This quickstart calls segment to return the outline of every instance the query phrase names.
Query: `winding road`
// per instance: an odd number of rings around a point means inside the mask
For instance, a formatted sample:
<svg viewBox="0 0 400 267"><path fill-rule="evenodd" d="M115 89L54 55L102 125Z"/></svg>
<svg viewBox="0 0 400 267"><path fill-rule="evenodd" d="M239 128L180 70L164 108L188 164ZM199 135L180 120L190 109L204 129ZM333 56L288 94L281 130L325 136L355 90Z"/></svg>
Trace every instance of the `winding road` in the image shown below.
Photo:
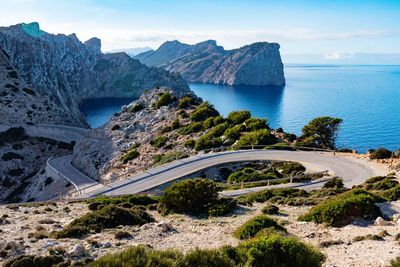
<svg viewBox="0 0 400 267"><path fill-rule="evenodd" d="M82 191L81 198L93 197L99 195L107 195L111 196L144 192L156 187L173 181L206 168L226 163L233 162L259 160L298 161L306 167L308 172L318 172L328 170L331 175L342 177L346 186L350 187L361 183L371 176L384 175L385 171L363 160L336 155L331 153L321 152L291 151L277 150L239 150L214 153L202 154L179 160L155 168L147 171L139 175L130 177L124 180L106 185L94 184L95 182L75 169L70 163L70 158L66 157L53 159L48 163L54 168L74 183ZM265 186L240 190L224 191L221 195L228 196L236 196L265 189ZM308 188L313 188L322 186L322 181L316 181L312 183L294 184L287 184L284 186Z"/></svg>

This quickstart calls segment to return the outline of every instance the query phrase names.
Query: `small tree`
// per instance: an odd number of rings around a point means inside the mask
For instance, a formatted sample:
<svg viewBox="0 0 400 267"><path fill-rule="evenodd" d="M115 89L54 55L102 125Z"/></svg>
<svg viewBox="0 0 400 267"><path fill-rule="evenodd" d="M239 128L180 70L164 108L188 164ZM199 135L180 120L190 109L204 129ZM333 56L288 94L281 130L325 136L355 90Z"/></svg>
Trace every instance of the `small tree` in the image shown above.
<svg viewBox="0 0 400 267"><path fill-rule="evenodd" d="M308 145L314 145L314 146L327 149L334 149L336 141L340 126L343 120L339 118L325 117L319 117L314 119L305 126L303 127L302 132L303 134L301 138L302 140L306 140L308 141ZM309 141L312 141L312 144L309 144Z"/></svg>

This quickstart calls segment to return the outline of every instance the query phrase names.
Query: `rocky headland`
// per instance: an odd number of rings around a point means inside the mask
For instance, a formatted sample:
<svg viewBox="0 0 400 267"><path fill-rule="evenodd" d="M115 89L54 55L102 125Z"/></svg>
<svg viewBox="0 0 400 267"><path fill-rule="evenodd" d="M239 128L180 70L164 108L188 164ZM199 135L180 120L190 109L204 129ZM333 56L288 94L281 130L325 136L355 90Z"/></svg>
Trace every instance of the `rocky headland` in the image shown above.
<svg viewBox="0 0 400 267"><path fill-rule="evenodd" d="M164 43L156 51L148 51L135 56L134 58L138 59L143 63L150 66L158 66L170 71L179 73L189 82L237 85L272 86L284 86L285 82L283 66L279 50L280 46L276 43L260 42L247 45L237 49L227 50L220 46L213 40L209 40L193 45L184 44L177 41L169 41Z"/></svg>

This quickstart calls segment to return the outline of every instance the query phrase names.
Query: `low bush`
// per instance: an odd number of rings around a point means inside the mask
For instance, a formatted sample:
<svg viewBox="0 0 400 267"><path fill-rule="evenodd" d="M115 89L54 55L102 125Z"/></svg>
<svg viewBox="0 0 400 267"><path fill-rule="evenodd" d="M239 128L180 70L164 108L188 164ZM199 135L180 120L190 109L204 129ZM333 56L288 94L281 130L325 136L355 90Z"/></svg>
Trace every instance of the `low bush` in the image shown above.
<svg viewBox="0 0 400 267"><path fill-rule="evenodd" d="M306 168L304 166L297 162L285 162L280 166L279 165L278 170L285 176L292 176L297 174L301 174L305 172Z"/></svg>
<svg viewBox="0 0 400 267"><path fill-rule="evenodd" d="M279 212L279 207L270 204L270 205L265 206L261 209L262 213L271 215L276 214L280 213Z"/></svg>
<svg viewBox="0 0 400 267"><path fill-rule="evenodd" d="M369 234L365 236L357 236L353 238L353 242L357 242L367 240L380 241L384 241L384 238L378 235L375 235Z"/></svg>
<svg viewBox="0 0 400 267"><path fill-rule="evenodd" d="M399 183L395 178L396 177L373 177L373 179L368 181L363 185L366 190L378 191L382 191L390 189L395 187L400 184ZM372 182L372 180L375 180L375 182Z"/></svg>
<svg viewBox="0 0 400 267"><path fill-rule="evenodd" d="M8 143L15 142L23 140L26 136L25 133L25 129L22 127L14 127L9 129L4 132L0 132L0 142L4 142Z"/></svg>
<svg viewBox="0 0 400 267"><path fill-rule="evenodd" d="M162 106L166 106L170 104L175 101L175 99L170 92L166 92L162 94L154 106L158 109L162 107Z"/></svg>
<svg viewBox="0 0 400 267"><path fill-rule="evenodd" d="M154 221L154 219L143 209L137 207L129 209L114 205L108 205L98 210L89 212L81 217L74 220L60 231L51 233L53 238L79 238L92 232L98 233L107 228L114 228L120 225L142 225Z"/></svg>
<svg viewBox="0 0 400 267"><path fill-rule="evenodd" d="M219 115L218 111L210 104L208 102L204 102L195 109L190 116L190 120L198 122L203 121L210 117L214 117Z"/></svg>
<svg viewBox="0 0 400 267"><path fill-rule="evenodd" d="M251 168L246 167L246 168L234 172L230 174L227 180L228 183L233 183L250 182L263 180L272 179L276 179L277 177L271 172L260 172L255 170Z"/></svg>
<svg viewBox="0 0 400 267"><path fill-rule="evenodd" d="M1 158L4 161L8 161L16 159L23 160L24 158L24 157L16 153L12 152L8 152L4 154L3 154Z"/></svg>
<svg viewBox="0 0 400 267"><path fill-rule="evenodd" d="M215 117L211 117L207 119L203 122L203 129L206 130L214 126L215 126L214 121Z"/></svg>
<svg viewBox="0 0 400 267"><path fill-rule="evenodd" d="M273 197L275 200L282 199L286 199L286 198L290 199L298 197L307 197L310 195L307 191L295 188L278 188L276 189L271 189L265 190L258 192L252 193L238 198L239 203L251 203L255 202L262 203L269 201L273 202Z"/></svg>
<svg viewBox="0 0 400 267"><path fill-rule="evenodd" d="M135 149L133 149L129 151L123 156L122 155L121 161L125 164L130 161L138 157L141 154Z"/></svg>
<svg viewBox="0 0 400 267"><path fill-rule="evenodd" d="M393 152L384 148L380 148L370 153L369 158L372 159L388 159L392 157Z"/></svg>
<svg viewBox="0 0 400 267"><path fill-rule="evenodd" d="M245 123L244 123L247 130L248 131L254 131L262 129L269 129L269 127L266 119L250 118L246 120Z"/></svg>
<svg viewBox="0 0 400 267"><path fill-rule="evenodd" d="M331 179L324 183L323 188L330 188L339 189L344 188L343 179L335 177Z"/></svg>
<svg viewBox="0 0 400 267"><path fill-rule="evenodd" d="M115 238L119 240L123 239L127 239L132 238L132 236L129 232L125 231L117 231L114 235Z"/></svg>
<svg viewBox="0 0 400 267"><path fill-rule="evenodd" d="M145 108L144 104L140 103L135 103L129 110L130 112L135 113L144 109Z"/></svg>
<svg viewBox="0 0 400 267"><path fill-rule="evenodd" d="M175 119L172 123L171 125L171 129L174 130L175 130L181 127L181 125L179 119Z"/></svg>
<svg viewBox="0 0 400 267"><path fill-rule="evenodd" d="M195 145L196 141L192 139L188 140L184 143L184 146L188 148L192 148L193 149Z"/></svg>
<svg viewBox="0 0 400 267"><path fill-rule="evenodd" d="M244 123L246 120L251 118L251 114L250 111L234 111L230 113L229 112L227 119L228 122L235 125Z"/></svg>
<svg viewBox="0 0 400 267"><path fill-rule="evenodd" d="M239 139L237 142L236 146L240 148L241 147L248 147L254 145L270 145L276 143L276 138L266 129L261 129L263 130L259 130L252 132L248 133L244 133Z"/></svg>
<svg viewBox="0 0 400 267"><path fill-rule="evenodd" d="M302 221L312 221L316 223L324 223L331 226L338 227L351 223L355 218L374 219L381 215L379 208L374 204L382 199L362 189L353 189L353 190L340 194L319 204L314 207L307 213L298 219Z"/></svg>
<svg viewBox="0 0 400 267"><path fill-rule="evenodd" d="M175 151L177 152L173 152L160 154L155 155L153 159L154 159L154 164L160 165L171 162L176 160L186 158L190 156L180 151Z"/></svg>
<svg viewBox="0 0 400 267"><path fill-rule="evenodd" d="M182 135L187 135L189 134L198 132L202 130L203 128L203 124L200 122L193 122L187 125L188 126L183 127L178 130L178 133Z"/></svg>
<svg viewBox="0 0 400 267"><path fill-rule="evenodd" d="M390 261L390 265L389 263L388 267L400 267L400 256L398 256L398 257Z"/></svg>
<svg viewBox="0 0 400 267"><path fill-rule="evenodd" d="M222 215L220 211L222 210L227 212L229 207L231 207L232 203L224 202L226 200L220 200L218 197L218 188L216 183L210 180L197 178L174 183L174 184L166 189L160 199L159 211L163 214L174 213L180 213L197 215L210 214L208 213Z"/></svg>
<svg viewBox="0 0 400 267"><path fill-rule="evenodd" d="M195 105L197 103L196 99L191 96L185 96L179 99L178 107L181 109L185 109L188 108L192 105Z"/></svg>
<svg viewBox="0 0 400 267"><path fill-rule="evenodd" d="M117 124L115 125L111 128L111 131L120 130L121 129L120 125Z"/></svg>
<svg viewBox="0 0 400 267"><path fill-rule="evenodd" d="M379 195L381 196L385 199L389 201L395 201L400 200L400 185L398 185L393 188L384 191Z"/></svg>
<svg viewBox="0 0 400 267"><path fill-rule="evenodd" d="M62 256L53 255L47 256L22 255L21 255L11 259L4 263L4 267L40 267L55 266L63 262L64 262L64 260Z"/></svg>
<svg viewBox="0 0 400 267"><path fill-rule="evenodd" d="M286 231L286 229L275 221L275 220L265 215L258 215L251 219L246 222L241 226L234 232L234 236L240 239L248 239L254 237L261 231L265 229L269 229L275 231L287 232Z"/></svg>
<svg viewBox="0 0 400 267"><path fill-rule="evenodd" d="M223 144L223 143L222 139L218 137L214 138L207 134L201 136L196 142L194 147L196 151L204 150L217 147L221 147Z"/></svg>
<svg viewBox="0 0 400 267"><path fill-rule="evenodd" d="M225 136L230 139L234 141L235 141L240 138L242 132L246 129L244 125L240 124L241 125L236 125L227 129L226 130L224 133Z"/></svg>
<svg viewBox="0 0 400 267"><path fill-rule="evenodd" d="M184 254L174 250L170 250L158 251L142 245L132 247L118 253L106 255L97 259L88 266L93 267L123 267L127 266L140 267L144 266L183 267L190 267L194 266L203 267L239 267L243 266L262 267L320 267L325 260L325 256L313 246L303 243L296 238L292 237L285 237L277 234L273 234L269 236L261 236L241 243L238 247L226 246L219 249L198 249L192 250Z"/></svg>
<svg viewBox="0 0 400 267"><path fill-rule="evenodd" d="M164 136L160 136L150 141L150 143L153 147L157 148L161 148L162 147L167 143L168 139L168 137Z"/></svg>
<svg viewBox="0 0 400 267"><path fill-rule="evenodd" d="M216 200L207 207L207 212L208 216L212 217L216 217L225 215L231 212L236 208L237 204L238 203L234 200L229 198L221 198Z"/></svg>
<svg viewBox="0 0 400 267"><path fill-rule="evenodd" d="M139 205L142 206L146 206L159 203L158 202L158 198L156 197L152 197L145 195L121 195L123 196L111 197L97 197L89 200L89 204L88 206L89 210L98 210L98 209L108 205L123 205L127 206L128 203L130 207Z"/></svg>

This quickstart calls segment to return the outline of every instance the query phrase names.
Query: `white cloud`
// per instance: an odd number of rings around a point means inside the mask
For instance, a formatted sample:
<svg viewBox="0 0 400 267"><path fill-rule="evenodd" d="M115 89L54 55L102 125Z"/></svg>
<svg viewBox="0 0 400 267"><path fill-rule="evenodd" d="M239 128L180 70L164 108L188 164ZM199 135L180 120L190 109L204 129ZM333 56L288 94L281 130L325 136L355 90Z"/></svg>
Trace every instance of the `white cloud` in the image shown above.
<svg viewBox="0 0 400 267"><path fill-rule="evenodd" d="M333 60L350 59L354 57L355 53L354 52L346 51L333 51L335 52L331 52L324 54L324 58L326 59Z"/></svg>

